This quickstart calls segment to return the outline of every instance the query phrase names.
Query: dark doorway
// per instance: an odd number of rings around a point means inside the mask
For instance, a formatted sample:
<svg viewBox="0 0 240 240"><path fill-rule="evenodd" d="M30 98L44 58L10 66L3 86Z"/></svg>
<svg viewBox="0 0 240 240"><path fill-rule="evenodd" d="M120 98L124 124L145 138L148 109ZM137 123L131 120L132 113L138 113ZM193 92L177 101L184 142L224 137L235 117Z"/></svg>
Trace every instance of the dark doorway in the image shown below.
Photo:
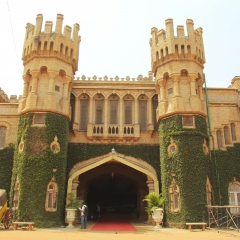
<svg viewBox="0 0 240 240"><path fill-rule="evenodd" d="M99 177L89 184L88 189L88 194L87 199L89 207L94 211L96 204L100 204L102 213L113 213L113 212L117 213L132 214L136 210L137 206L137 200L136 187L133 181L125 177L118 174L116 176L113 172L109 174Z"/></svg>

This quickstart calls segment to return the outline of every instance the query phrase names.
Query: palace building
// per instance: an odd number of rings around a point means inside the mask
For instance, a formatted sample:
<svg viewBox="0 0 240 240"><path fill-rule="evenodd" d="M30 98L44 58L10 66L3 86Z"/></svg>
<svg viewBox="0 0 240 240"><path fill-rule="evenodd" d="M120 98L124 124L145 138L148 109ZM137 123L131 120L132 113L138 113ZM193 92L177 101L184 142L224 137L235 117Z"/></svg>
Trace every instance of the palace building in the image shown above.
<svg viewBox="0 0 240 240"><path fill-rule="evenodd" d="M132 77L87 76L75 77L75 73L78 69L79 49L81 39L79 35L79 25L63 26L63 15L57 14L55 30L51 21L46 21L43 28L43 16L38 13L35 25L27 23L22 58L24 67L23 78L23 93L18 99L16 95L9 96L0 88L0 188L6 189L9 194L9 203L15 213L15 218L24 221L33 221L39 226L61 226L65 217L66 195L71 192L77 197L81 197L88 205L90 209L99 203L103 211L121 212L142 220L148 219L143 198L150 192L162 193L165 198L164 211L165 216L164 225L183 227L186 222L199 222L206 221L208 212L207 205L238 205L240 201L240 143L240 113L239 109L240 77L234 77L228 88L206 88L204 73L205 56L202 28L194 28L193 20L187 19L186 24L187 35L184 34L184 26L177 26L177 36L174 36L173 19L165 20L165 29L152 28L150 43L152 69L145 75Z"/></svg>

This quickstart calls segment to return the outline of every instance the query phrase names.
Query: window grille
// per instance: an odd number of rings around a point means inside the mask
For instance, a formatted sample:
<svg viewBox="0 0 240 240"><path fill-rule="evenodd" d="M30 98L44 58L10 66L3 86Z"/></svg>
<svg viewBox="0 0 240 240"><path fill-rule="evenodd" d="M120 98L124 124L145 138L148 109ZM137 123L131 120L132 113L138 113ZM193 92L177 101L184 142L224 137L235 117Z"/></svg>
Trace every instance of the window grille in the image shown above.
<svg viewBox="0 0 240 240"><path fill-rule="evenodd" d="M139 109L140 115L139 113L140 120L139 118L140 126L140 131L147 131L147 102L145 101L140 101L139 104Z"/></svg>
<svg viewBox="0 0 240 240"><path fill-rule="evenodd" d="M87 130L88 118L88 100L84 100L80 102L80 130Z"/></svg>
<svg viewBox="0 0 240 240"><path fill-rule="evenodd" d="M125 124L132 124L132 101L128 100L126 100L125 102L124 100L125 106Z"/></svg>

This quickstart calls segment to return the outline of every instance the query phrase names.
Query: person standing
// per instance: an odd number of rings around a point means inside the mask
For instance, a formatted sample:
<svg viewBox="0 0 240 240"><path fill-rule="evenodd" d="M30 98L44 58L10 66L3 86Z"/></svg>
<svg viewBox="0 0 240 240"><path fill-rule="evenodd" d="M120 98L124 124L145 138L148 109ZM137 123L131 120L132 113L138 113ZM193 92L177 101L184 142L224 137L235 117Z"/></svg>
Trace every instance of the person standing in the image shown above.
<svg viewBox="0 0 240 240"><path fill-rule="evenodd" d="M79 208L81 215L81 229L86 229L87 225L88 208L86 204L83 203L82 208Z"/></svg>

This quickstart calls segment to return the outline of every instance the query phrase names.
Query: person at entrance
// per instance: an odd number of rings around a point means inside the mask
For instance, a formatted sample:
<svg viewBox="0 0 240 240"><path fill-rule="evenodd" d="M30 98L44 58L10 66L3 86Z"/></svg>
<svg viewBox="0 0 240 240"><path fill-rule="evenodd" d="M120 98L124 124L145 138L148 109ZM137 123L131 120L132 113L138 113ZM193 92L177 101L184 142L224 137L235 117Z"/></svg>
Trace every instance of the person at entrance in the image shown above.
<svg viewBox="0 0 240 240"><path fill-rule="evenodd" d="M82 208L79 208L79 210L81 214L81 229L86 229L87 225L87 221L88 209L87 205L83 203Z"/></svg>

